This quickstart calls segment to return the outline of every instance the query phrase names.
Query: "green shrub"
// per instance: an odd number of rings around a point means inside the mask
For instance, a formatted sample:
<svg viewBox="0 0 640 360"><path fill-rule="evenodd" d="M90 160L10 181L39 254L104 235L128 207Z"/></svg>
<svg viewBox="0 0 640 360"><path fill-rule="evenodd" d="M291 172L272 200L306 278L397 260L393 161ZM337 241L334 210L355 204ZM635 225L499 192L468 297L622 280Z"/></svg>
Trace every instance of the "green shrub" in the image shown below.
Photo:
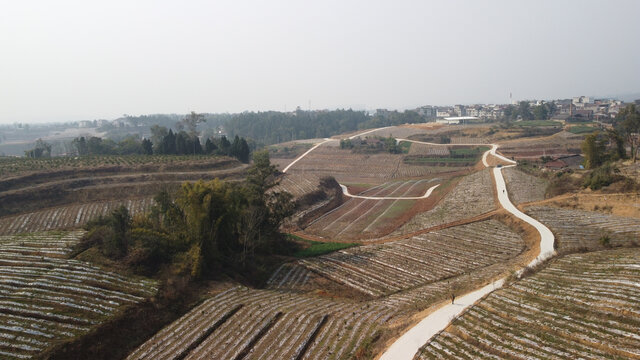
<svg viewBox="0 0 640 360"><path fill-rule="evenodd" d="M603 234L599 239L600 246L601 245L605 247L610 247L611 245L611 240L608 234Z"/></svg>
<svg viewBox="0 0 640 360"><path fill-rule="evenodd" d="M588 187L592 190L597 190L609 185L614 182L620 179L619 170L616 168L608 164L602 166L597 168L588 174L587 175L584 180L583 187Z"/></svg>

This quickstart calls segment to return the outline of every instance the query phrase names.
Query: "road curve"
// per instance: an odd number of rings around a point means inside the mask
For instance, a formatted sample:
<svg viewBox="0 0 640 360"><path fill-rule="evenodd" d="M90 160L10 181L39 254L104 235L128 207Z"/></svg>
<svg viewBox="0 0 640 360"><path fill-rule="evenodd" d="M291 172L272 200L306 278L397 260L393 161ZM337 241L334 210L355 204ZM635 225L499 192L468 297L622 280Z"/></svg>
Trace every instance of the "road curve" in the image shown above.
<svg viewBox="0 0 640 360"><path fill-rule="evenodd" d="M436 310L410 329L394 342L381 356L379 360L400 360L404 359L411 360L421 347L428 342L437 334L448 326L454 318L460 315L465 309L474 304L486 295L499 288L504 284L505 277L487 285L457 298L455 303L446 305ZM498 199L503 208L518 218L534 226L540 235L540 251L537 257L527 265L532 267L554 255L554 237L552 233L546 226L517 209L510 201L502 172L502 167L495 167L493 170L495 177ZM516 162L496 153L497 144L463 144L467 145L491 145L491 149L483 153L483 164L488 167L487 159L488 153L510 163ZM426 143L432 145L450 145L448 144L436 144ZM523 269L518 272L522 273ZM511 167L516 165L508 165Z"/></svg>
<svg viewBox="0 0 640 360"><path fill-rule="evenodd" d="M349 197L362 199L375 200L411 200L424 199L430 196L434 189L438 187L440 184L435 185L430 188L426 191L424 195L417 197L381 197L363 196L350 194L347 187L344 185L340 184L344 195Z"/></svg>
<svg viewBox="0 0 640 360"><path fill-rule="evenodd" d="M490 284L459 297L454 304L448 304L436 310L402 335L381 355L380 360L399 360L404 359L411 360L420 348L425 344L430 341L432 337L447 327L455 317L459 316L465 309L474 304L484 296L499 288L504 284L505 277ZM555 254L554 247L554 237L551 231L543 224L518 210L510 201L502 172L502 167L497 167L493 169L499 201L503 208L518 218L532 225L540 233L540 251L537 257L527 265L533 266L547 259ZM396 138L398 142L405 141L437 146L492 146L483 154L482 161L484 166L489 167L487 160L489 154L497 157L504 161L514 164L505 167L515 166L516 162L496 153L498 144L481 144L477 143L463 144L441 144ZM318 147L330 141L335 141L335 139L324 139L326 140L314 146L291 163L282 171L285 172L296 163ZM386 127L369 130L349 137L350 139L386 128ZM437 185L428 190L424 196L428 197ZM346 187L341 185L343 192L349 193ZM398 199L389 197L385 199Z"/></svg>

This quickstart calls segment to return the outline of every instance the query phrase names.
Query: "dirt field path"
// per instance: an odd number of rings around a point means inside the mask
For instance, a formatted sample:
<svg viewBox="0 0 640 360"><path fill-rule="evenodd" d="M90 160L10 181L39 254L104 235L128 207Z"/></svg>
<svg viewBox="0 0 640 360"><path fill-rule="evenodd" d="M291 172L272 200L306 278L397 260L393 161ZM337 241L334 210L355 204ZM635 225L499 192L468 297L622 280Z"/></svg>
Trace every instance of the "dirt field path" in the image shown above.
<svg viewBox="0 0 640 360"><path fill-rule="evenodd" d="M340 184L344 195L349 197L362 199L373 200L412 200L423 199L428 198L431 194L440 184L435 185L430 188L426 191L424 195L417 197L389 197L385 196L381 197L369 196L354 195L349 192L348 188L344 185Z"/></svg>

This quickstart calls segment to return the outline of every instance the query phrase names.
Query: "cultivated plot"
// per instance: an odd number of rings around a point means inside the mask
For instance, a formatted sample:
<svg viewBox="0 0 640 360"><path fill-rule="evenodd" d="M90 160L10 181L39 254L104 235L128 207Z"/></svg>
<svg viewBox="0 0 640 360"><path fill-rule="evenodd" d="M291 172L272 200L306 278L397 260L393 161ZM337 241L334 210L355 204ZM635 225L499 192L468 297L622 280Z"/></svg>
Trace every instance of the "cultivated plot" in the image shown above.
<svg viewBox="0 0 640 360"><path fill-rule="evenodd" d="M392 311L388 307L343 302L292 293L268 290L255 290L242 287L235 287L209 299L161 331L133 352L128 359L291 359L340 359L352 357L358 346L378 328L391 319Z"/></svg>
<svg viewBox="0 0 640 360"><path fill-rule="evenodd" d="M570 250L591 249L591 250L608 245L627 245L640 243L640 219L605 214L597 212L558 208L545 206L532 206L527 208L527 213L547 225L557 235L557 249L565 251Z"/></svg>
<svg viewBox="0 0 640 360"><path fill-rule="evenodd" d="M616 250L570 255L555 261L539 273L492 293L477 305L471 308L448 328L420 350L415 359L472 358L504 359L509 358L636 358L640 356L640 338L637 333L640 326L640 289L637 285L640 281L640 249L621 249Z"/></svg>
<svg viewBox="0 0 640 360"><path fill-rule="evenodd" d="M296 266L292 266L271 279L271 285L284 288L296 288L304 286L309 277L301 266L321 276L372 297L378 297L391 294L458 275L474 269L478 269L516 257L524 250L524 243L520 236L501 223L493 220L488 220L432 232L406 239L383 244L374 244L347 249L312 259L299 260Z"/></svg>
<svg viewBox="0 0 640 360"><path fill-rule="evenodd" d="M548 181L523 172L514 167L507 167L502 170L505 180L510 199L514 204L518 204L528 202L544 200Z"/></svg>
<svg viewBox="0 0 640 360"><path fill-rule="evenodd" d="M386 197L422 197L434 183L427 180L417 180L415 181L401 181L387 182L369 189L358 194L360 196L373 197L377 199L349 198L345 203L311 222L304 231L318 236L335 239L364 239L384 235L394 230L398 225L396 221L411 209L418 200L404 199L382 199Z"/></svg>
<svg viewBox="0 0 640 360"><path fill-rule="evenodd" d="M98 217L107 215L121 205L126 206L132 216L133 215L149 211L154 202L151 198L140 198L142 199L98 202L65 206L54 208L13 216L5 217L0 219L0 235L9 235L59 229L69 229L81 227L89 221Z"/></svg>
<svg viewBox="0 0 640 360"><path fill-rule="evenodd" d="M71 260L65 257L84 232L70 232L44 233L16 236L0 236L0 357L4 359L20 359L31 358L59 341L82 335L126 307L137 303L155 294L157 290L156 283L148 280L128 278L81 261Z"/></svg>
<svg viewBox="0 0 640 360"><path fill-rule="evenodd" d="M409 233L438 225L452 222L476 216L493 210L496 206L493 197L493 190L494 186L490 173L491 169L486 169L479 172L474 173L464 177L451 192L450 192L431 210L416 215L398 230L394 233L400 234Z"/></svg>

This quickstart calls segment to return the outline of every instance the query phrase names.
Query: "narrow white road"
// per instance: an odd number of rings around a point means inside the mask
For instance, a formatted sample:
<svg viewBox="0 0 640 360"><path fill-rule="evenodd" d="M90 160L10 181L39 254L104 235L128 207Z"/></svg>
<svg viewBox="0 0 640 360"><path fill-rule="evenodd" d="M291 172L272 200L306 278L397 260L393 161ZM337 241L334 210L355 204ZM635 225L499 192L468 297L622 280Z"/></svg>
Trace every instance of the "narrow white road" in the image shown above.
<svg viewBox="0 0 640 360"><path fill-rule="evenodd" d="M285 173L289 170L289 168L299 161L311 152L320 146L328 142L335 141L337 141L337 139L333 139L325 138L324 141L315 145L307 151L293 161L284 168L282 172ZM377 131L393 127L391 126L389 127L378 128L374 129L365 131L349 137L349 139L353 139L357 137Z"/></svg>
<svg viewBox="0 0 640 360"><path fill-rule="evenodd" d="M410 329L391 345L380 359L385 360L406 359L411 360L420 348L429 340L450 324L454 318L460 314L464 310L475 303L484 296L501 287L504 283L504 279L502 279L460 297L456 297L454 303L445 305L432 313Z"/></svg>
<svg viewBox="0 0 640 360"><path fill-rule="evenodd" d="M541 236L540 245L540 251L537 257L526 266L534 266L543 261L553 256L555 252L554 247L554 234L543 224L522 212L509 200L505 182L501 169L502 168L493 168L496 182L496 186L498 190L498 198L502 207L518 218L534 226ZM510 165L510 167L515 165Z"/></svg>
<svg viewBox="0 0 640 360"><path fill-rule="evenodd" d="M384 197L366 196L354 195L349 193L348 188L344 185L340 184L341 189L342 187L343 194L349 197L356 198L372 200L409 200L424 199L430 196L434 189L438 187L440 184L433 186L426 191L424 195L417 197Z"/></svg>
<svg viewBox="0 0 640 360"><path fill-rule="evenodd" d="M284 168L282 172L286 173L288 169L318 147L328 142L335 141L337 140L333 139L325 139L324 141L315 145L307 151L293 161Z"/></svg>
<svg viewBox="0 0 640 360"><path fill-rule="evenodd" d="M484 296L501 287L504 283L505 277L481 288L473 291L457 298L454 304L448 304L436 310L410 329L393 343L381 356L380 360L411 360L420 348L438 333L446 328L456 316L460 315L464 310L478 301ZM496 182L496 187L499 201L502 207L517 217L533 226L540 233L540 251L537 257L527 265L533 266L554 255L554 237L552 233L546 226L517 209L510 201L502 173L502 167L497 167L493 169ZM496 153L498 144L440 144L397 138L397 142L404 141L436 146L491 146L491 149L483 154L482 160L484 167L489 167L487 160L489 154L497 157L504 161L514 164L505 167L515 166L516 162ZM316 145L289 164L283 171L284 173L293 165L319 146L335 139L328 139ZM406 198L385 197L381 198L373 197L363 197L349 194L345 186L341 185L343 192L348 196L367 199L412 199ZM351 139L389 127L365 131L348 138ZM422 198L427 198L438 185L428 190Z"/></svg>
<svg viewBox="0 0 640 360"><path fill-rule="evenodd" d="M457 298L455 303L446 305L436 310L410 329L393 343L381 356L380 360L411 360L420 348L431 340L437 334L448 326L453 319L484 296L499 288L504 284L505 277L488 285ZM540 251L537 257L527 265L533 266L554 255L554 237L552 233L546 226L517 209L509 199L501 169L497 167L493 169L495 177L499 201L503 208L524 221L535 227L541 236ZM497 144L464 144L465 146L474 145L491 145L491 149L484 153L482 160L485 167L489 166L486 159L489 153L505 161L516 164L516 162L496 153ZM431 145L450 145L448 144L440 144L424 143ZM520 269L520 273L525 269Z"/></svg>
<svg viewBox="0 0 640 360"><path fill-rule="evenodd" d="M348 138L350 139L354 139L357 137L364 135L381 130L391 128L394 126L387 126L389 127L385 127L373 129L359 133Z"/></svg>

